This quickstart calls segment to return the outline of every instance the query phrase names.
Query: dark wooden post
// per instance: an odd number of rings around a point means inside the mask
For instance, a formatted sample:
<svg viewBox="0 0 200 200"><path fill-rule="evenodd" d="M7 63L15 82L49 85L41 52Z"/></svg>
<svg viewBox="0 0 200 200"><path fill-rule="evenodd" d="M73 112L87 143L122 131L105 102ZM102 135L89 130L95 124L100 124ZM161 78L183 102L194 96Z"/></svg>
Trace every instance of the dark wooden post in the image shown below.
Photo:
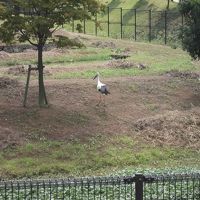
<svg viewBox="0 0 200 200"><path fill-rule="evenodd" d="M26 107L27 98L29 85L30 79L31 69L31 65L29 65L28 70L27 80L25 90L24 99L23 103L23 107Z"/></svg>
<svg viewBox="0 0 200 200"><path fill-rule="evenodd" d="M97 13L96 12L95 19L95 33L96 37L98 33L97 34L98 29L97 28L97 19L98 21L97 17Z"/></svg>
<svg viewBox="0 0 200 200"><path fill-rule="evenodd" d="M181 33L181 37L182 43L183 45L183 36L184 22L184 16L185 15L181 14L181 30L182 28Z"/></svg>
<svg viewBox="0 0 200 200"><path fill-rule="evenodd" d="M165 21L165 44L167 44L167 11L164 11Z"/></svg>
<svg viewBox="0 0 200 200"><path fill-rule="evenodd" d="M31 73L32 70L38 71L38 67L32 67L30 64L28 68L27 80L25 88L25 92L24 97L23 106L26 107L27 98L28 94L29 85ZM48 104L46 96L46 93L44 93L45 103Z"/></svg>
<svg viewBox="0 0 200 200"><path fill-rule="evenodd" d="M123 10L124 9L120 8L121 20L120 25L121 23L121 40L123 37Z"/></svg>
<svg viewBox="0 0 200 200"><path fill-rule="evenodd" d="M137 39L137 10L135 8L135 42Z"/></svg>
<svg viewBox="0 0 200 200"><path fill-rule="evenodd" d="M152 13L150 9L149 11L149 42L151 42L151 31L152 27L151 22Z"/></svg>
<svg viewBox="0 0 200 200"><path fill-rule="evenodd" d="M143 191L144 179L144 175L142 174L136 174L135 177L135 199L138 200L143 200Z"/></svg>
<svg viewBox="0 0 200 200"><path fill-rule="evenodd" d="M86 21L84 16L83 26L84 24L84 34L86 34Z"/></svg>
<svg viewBox="0 0 200 200"><path fill-rule="evenodd" d="M107 8L108 14L108 22L107 20L108 28L108 38L110 35L110 8L109 7Z"/></svg>
<svg viewBox="0 0 200 200"><path fill-rule="evenodd" d="M72 32L76 31L75 30L75 27L74 20L72 22Z"/></svg>

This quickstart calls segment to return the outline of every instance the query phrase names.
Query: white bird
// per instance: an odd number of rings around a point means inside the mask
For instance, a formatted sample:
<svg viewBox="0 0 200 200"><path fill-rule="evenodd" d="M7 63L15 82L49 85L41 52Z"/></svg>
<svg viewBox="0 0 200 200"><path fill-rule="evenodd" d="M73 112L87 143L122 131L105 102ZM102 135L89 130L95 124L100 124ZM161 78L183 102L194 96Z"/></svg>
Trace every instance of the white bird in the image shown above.
<svg viewBox="0 0 200 200"><path fill-rule="evenodd" d="M100 104L102 100L101 95L105 95L103 96L110 94L109 90L108 89L107 85L101 82L99 76L100 76L98 71L97 73L93 79L93 80L97 78L97 91L101 92L100 93L100 97L99 102L97 105L99 105ZM104 105L105 103L105 97L104 99Z"/></svg>

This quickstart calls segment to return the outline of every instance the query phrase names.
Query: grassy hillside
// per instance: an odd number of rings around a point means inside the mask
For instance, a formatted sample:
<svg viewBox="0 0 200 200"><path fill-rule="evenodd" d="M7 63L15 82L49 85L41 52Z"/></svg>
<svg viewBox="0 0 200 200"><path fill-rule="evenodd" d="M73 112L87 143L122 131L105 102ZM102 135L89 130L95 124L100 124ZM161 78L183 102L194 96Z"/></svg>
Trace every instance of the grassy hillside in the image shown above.
<svg viewBox="0 0 200 200"><path fill-rule="evenodd" d="M133 39L137 38L137 41L149 41L149 29L150 19L148 10L152 10L151 15L151 40L157 42L164 43L165 27L165 14L159 11L163 11L166 9L167 1L161 0L113 0L111 1L103 1L104 4L110 8L109 16L110 20L110 27L109 29L110 33L110 37L117 38L121 38L121 12L120 8L123 8L122 19L123 28L122 33L124 38ZM177 39L177 35L176 30L181 22L181 18L178 13L171 12L177 10L177 5L179 4L170 1L170 12L167 16L167 31L168 43L174 43ZM98 26L97 33L100 36L108 36L108 23L107 25L108 17L108 11L106 10L105 14L99 15L97 17L99 28ZM95 25L94 21L86 21L85 32L89 34L95 34ZM72 27L67 26L67 30L72 30ZM136 20L135 17L135 13L134 9L137 9ZM76 21L75 23L75 27L80 22ZM135 19L136 21L137 27L135 27ZM136 36L134 35L136 31Z"/></svg>
<svg viewBox="0 0 200 200"><path fill-rule="evenodd" d="M103 2L106 6L113 7L121 7L125 9L131 9L135 8L140 9L146 9L161 10L165 9L167 4L167 0L102 0L99 2ZM175 9L177 5L177 3L171 2L170 3L170 9Z"/></svg>
<svg viewBox="0 0 200 200"><path fill-rule="evenodd" d="M23 64L35 64L37 52L32 50L20 53L10 54L0 52L0 143L0 177L5 178L34 177L43 176L51 177L99 175L106 174L127 168L133 170L140 168L166 169L171 168L200 168L199 155L200 139L199 79L198 81L199 62L192 62L189 56L180 49L175 49L165 46L119 40L67 33L63 31L61 34L81 40L87 47L86 49L54 49L44 53L45 71L45 81L47 94L50 104L49 108L40 109L37 105L38 89L37 76L36 72L32 72L28 100L28 108L21 107L27 72L27 66L23 67ZM106 96L106 105L102 104L98 106L99 95L96 89L96 82L92 79L98 70L101 75L101 81L109 85L111 95ZM125 61L111 59L110 55L116 52L127 53L130 57ZM143 69L138 68L139 62L147 67Z"/></svg>

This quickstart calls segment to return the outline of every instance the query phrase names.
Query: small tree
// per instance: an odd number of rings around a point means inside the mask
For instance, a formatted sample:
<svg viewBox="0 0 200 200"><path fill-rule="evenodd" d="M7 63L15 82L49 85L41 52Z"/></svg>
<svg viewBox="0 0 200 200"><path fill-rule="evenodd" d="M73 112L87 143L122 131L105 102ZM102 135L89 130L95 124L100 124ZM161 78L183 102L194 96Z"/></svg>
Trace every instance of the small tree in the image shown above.
<svg viewBox="0 0 200 200"><path fill-rule="evenodd" d="M38 74L39 86L39 105L43 107L46 103L47 105L45 89L43 78L43 48L46 42L59 27L65 23L69 23L73 20L77 20L90 19L103 8L96 0L14 0L6 1L0 0L0 12L0 18L3 22L0 28L0 38L4 43L9 43L17 39L19 42L23 42L27 41L31 44L37 47L38 53L38 68L39 76Z"/></svg>
<svg viewBox="0 0 200 200"><path fill-rule="evenodd" d="M200 0L185 0L180 3L180 11L183 15L185 19L185 24L182 31L183 45L184 50L187 50L194 59L200 58Z"/></svg>

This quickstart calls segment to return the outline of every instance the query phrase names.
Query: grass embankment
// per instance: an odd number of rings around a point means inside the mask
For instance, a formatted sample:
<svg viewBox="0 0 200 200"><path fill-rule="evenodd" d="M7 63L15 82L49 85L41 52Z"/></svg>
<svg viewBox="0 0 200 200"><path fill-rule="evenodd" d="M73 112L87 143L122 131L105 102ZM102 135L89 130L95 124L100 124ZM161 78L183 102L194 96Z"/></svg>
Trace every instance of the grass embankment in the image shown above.
<svg viewBox="0 0 200 200"><path fill-rule="evenodd" d="M54 101L52 107L57 111L47 115L40 115L31 108L22 111L17 104L8 105L7 110L2 111L2 127L10 123L17 132L22 131L25 138L18 146L9 146L0 153L0 174L2 178L9 178L49 176L53 177L58 176L78 176L107 174L114 170L120 170L127 167L134 168L146 168L185 167L200 167L199 159L200 155L199 151L183 148L178 148L167 146L152 145L141 138L129 133L118 134L114 128L113 130L114 134L109 135L104 133L98 132L93 127L94 135L82 139L82 134L73 137L73 139L64 140L57 138L55 140L45 137L51 129L55 131L55 135L63 127L70 129L79 127L82 132L84 128L91 125L94 116L98 111L96 107L92 108L95 112L90 110L92 101L86 100L76 103L82 96L81 90L78 90L79 96L69 104L63 104L69 100L70 95L75 95L74 89L83 87L77 80L76 85L64 85L63 88L54 86L51 94ZM65 54L51 54L48 52L44 55L45 69L50 71L54 69L53 74L46 76L46 81L54 79L58 79L77 78L91 78L98 70L104 78L108 77L146 75L158 75L174 69L195 71L198 70L198 66L194 65L188 55L180 49L172 49L169 47L157 45L149 45L142 43L134 43L127 41L122 41L112 40L117 47L113 49L109 48L98 48L90 47L78 50L72 49ZM127 90L128 83L121 88L121 91L117 90L119 96L112 106L120 113L125 111L123 95L119 93L125 91L130 95L124 98L130 98L131 106L137 105L142 108L145 106L145 102L154 96L156 101L163 97L162 103L153 101L152 105L159 103L158 109L154 109L151 104L147 104L150 111L144 108L144 112L149 112L149 115L155 115L159 110L161 104L166 104L165 110L171 110L177 105L173 103L173 94L178 102L180 98L174 90L179 90L185 86L181 81L177 87L177 82L173 82L174 78L169 84L160 86L164 90L158 90L147 82L144 83L148 94L152 96L145 95L145 90L141 85L141 89L133 88L138 85L131 84ZM110 61L110 55L117 49L123 52L127 47L130 56L127 60L134 63L145 63L148 67L142 70L132 67L125 69L113 67L108 67L106 63ZM0 65L5 76L7 69L17 67L10 64L11 61L18 64L35 63L34 55L20 54L14 54L0 61ZM26 74L18 74L18 76L10 74L9 77L25 78ZM69 95L63 96L61 94L67 87L70 91ZM82 113L88 112L86 116L77 114L81 109L85 109ZM88 93L94 88L90 88L84 92L86 96L94 94ZM136 102L131 99L134 96L139 96L140 100ZM42 125L38 119L42 116L45 121ZM97 123L102 124L108 120L102 119ZM136 115L138 120L141 117L139 113L132 113ZM72 114L68 115L67 109L72 109ZM58 108L66 115L58 116L60 112ZM57 98L56 89L61 91ZM16 113L11 108L21 110ZM173 87L173 91L169 91L169 86ZM113 89L118 86L113 82ZM62 72L58 71L60 67L64 70ZM187 104L186 99L184 99L183 104ZM185 109L177 107L174 109ZM32 138L28 138L28 133ZM74 115L74 109L77 109ZM100 39L104 42L107 40ZM186 82L186 86L190 87ZM128 116L132 115L128 112ZM5 105L1 107L4 109Z"/></svg>
<svg viewBox="0 0 200 200"><path fill-rule="evenodd" d="M1 177L8 177L13 178L18 177L32 177L49 176L53 177L62 175L66 176L73 175L77 176L96 175L104 175L113 171L124 169L124 167L132 166L132 168L152 168L156 169L157 168L161 169L166 167L175 169L181 166L194 167L199 165L199 153L191 150L172 148L153 147L151 145L139 142L132 137L125 135L107 137L99 135L95 137L91 137L87 142L82 142L77 139L77 141L72 141L67 143L63 142L50 141L46 140L33 143L28 143L15 149L6 150L1 153L0 160L1 161L0 170Z"/></svg>
<svg viewBox="0 0 200 200"><path fill-rule="evenodd" d="M163 74L171 70L190 71L194 71L198 68L192 63L191 59L188 54L179 49L173 49L169 47L158 45L147 45L143 43L138 43L130 42L126 41L118 42L114 40L119 46L116 51L125 51L131 45L130 51L128 52L130 56L126 61L131 62L136 65L140 63L147 65L147 69L141 70L136 67L119 68L115 67L110 67L108 63L112 60L110 55L116 53L109 48L103 48L105 49L91 47L84 49L75 50L70 50L70 53L49 56L44 54L44 64L47 68L52 69L61 67L67 70L58 71L54 71L50 78L60 79L73 78L91 78L98 70L104 77L123 76L146 75L158 75ZM2 60L0 62L0 66L4 66L9 67L16 65L31 64L36 64L37 60L26 56L20 58L17 56L11 58ZM77 70L68 70L66 69L72 68L76 69L77 67L82 65L86 66L84 68ZM94 67L87 68L87 64L92 63L93 61ZM122 42L124 45L122 46Z"/></svg>
<svg viewBox="0 0 200 200"><path fill-rule="evenodd" d="M110 0L108 1L101 1L108 7L110 7L109 16L109 22L110 20L109 29L109 33L110 37L115 38L121 38L121 12L120 8L123 8L122 17L123 31L122 29L123 38L128 38L133 40L137 39L137 41L149 41L149 23L151 26L151 41L155 43L160 43L164 44L165 32L165 15L160 12L155 12L158 11L166 10L167 1L163 2L162 0L131 0L121 1L123 0L115 1ZM167 43L173 45L180 45L178 41L177 34L177 29L181 23L181 16L170 11L177 11L177 3L170 1L169 12L167 16ZM108 17L108 13L107 8L105 12L106 13L97 15L98 22L97 33L98 36L108 36L108 23L107 25ZM89 34L95 35L95 25L94 21L86 21L85 30L81 30ZM77 32L76 28L77 24L81 24L84 26L83 22L75 21L74 26L74 31ZM69 32L73 30L72 26L66 24L65 27ZM136 16L136 32L137 36L135 36L135 13L134 9L138 9ZM151 19L151 23L150 24L149 20L150 19L148 10L152 10Z"/></svg>

